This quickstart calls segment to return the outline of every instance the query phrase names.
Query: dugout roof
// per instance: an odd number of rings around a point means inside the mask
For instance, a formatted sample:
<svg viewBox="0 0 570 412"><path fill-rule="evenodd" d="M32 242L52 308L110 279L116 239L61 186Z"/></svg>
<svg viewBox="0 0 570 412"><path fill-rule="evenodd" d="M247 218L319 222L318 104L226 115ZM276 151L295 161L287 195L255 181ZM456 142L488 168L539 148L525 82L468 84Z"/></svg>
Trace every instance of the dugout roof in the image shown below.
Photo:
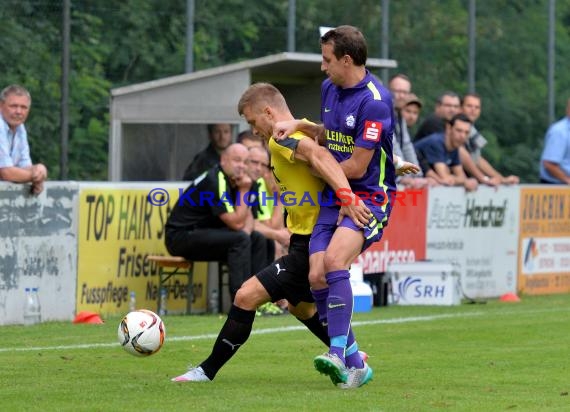
<svg viewBox="0 0 570 412"><path fill-rule="evenodd" d="M235 124L235 133L248 127L238 115L236 107L240 96L250 84L261 81L273 83L283 92L294 115L319 120L320 84L324 77L320 70L321 54L283 52L277 54L209 69L119 88L111 90L110 114L111 118L109 149L109 181L134 180L178 180L186 166L197 152L208 144L206 124L224 122ZM398 67L394 60L369 58L366 65L374 73L377 69Z"/></svg>

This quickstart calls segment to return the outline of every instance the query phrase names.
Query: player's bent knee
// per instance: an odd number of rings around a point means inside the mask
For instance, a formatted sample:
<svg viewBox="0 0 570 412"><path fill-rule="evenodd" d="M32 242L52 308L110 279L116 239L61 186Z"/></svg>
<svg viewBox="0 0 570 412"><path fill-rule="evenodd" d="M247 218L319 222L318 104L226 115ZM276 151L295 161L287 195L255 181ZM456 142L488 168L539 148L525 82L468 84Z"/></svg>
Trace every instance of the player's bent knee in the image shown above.
<svg viewBox="0 0 570 412"><path fill-rule="evenodd" d="M324 272L319 272L313 271L309 273L308 278L312 289L320 289L325 288L328 286L327 285Z"/></svg>
<svg viewBox="0 0 570 412"><path fill-rule="evenodd" d="M244 283L237 292L234 300L234 304L244 310L256 310L258 306L269 301L271 299L263 286L255 276L253 276Z"/></svg>
<svg viewBox="0 0 570 412"><path fill-rule="evenodd" d="M350 263L345 262L338 254L326 253L324 258L324 262L325 272L329 272L332 271L346 269Z"/></svg>

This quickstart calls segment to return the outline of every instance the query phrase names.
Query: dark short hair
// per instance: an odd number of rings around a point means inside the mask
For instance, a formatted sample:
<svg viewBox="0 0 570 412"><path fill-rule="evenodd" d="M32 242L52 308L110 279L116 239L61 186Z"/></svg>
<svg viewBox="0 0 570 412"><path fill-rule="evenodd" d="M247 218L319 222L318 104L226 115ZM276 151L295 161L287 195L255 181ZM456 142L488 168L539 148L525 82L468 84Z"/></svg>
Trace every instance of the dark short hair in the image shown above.
<svg viewBox="0 0 570 412"><path fill-rule="evenodd" d="M225 124L229 124L229 123L215 123L213 124L207 124L207 130L209 135L211 136L213 133L215 127L219 125ZM232 125L230 124L230 128Z"/></svg>
<svg viewBox="0 0 570 412"><path fill-rule="evenodd" d="M460 121L466 122L470 124L472 124L472 121L463 113L459 113L455 115L447 122L452 126L456 123L455 122L459 120Z"/></svg>
<svg viewBox="0 0 570 412"><path fill-rule="evenodd" d="M460 100L460 96L455 92L451 91L445 91L439 95L436 101L437 104L440 105L442 104L443 100L444 97L447 96L454 97Z"/></svg>
<svg viewBox="0 0 570 412"><path fill-rule="evenodd" d="M366 64L367 56L367 44L363 34L358 28L347 25L343 25L330 30L320 38L320 44L332 44L334 56L338 59L346 55L351 57L355 65L359 66L363 66Z"/></svg>
<svg viewBox="0 0 570 412"><path fill-rule="evenodd" d="M250 129L242 131L238 135L236 141L238 143L242 143L244 139L245 140L249 140L254 141L263 142L263 140L261 136L254 134Z"/></svg>
<svg viewBox="0 0 570 412"><path fill-rule="evenodd" d="M464 95L461 100L461 104L462 106L464 102L467 97L473 97L479 100L480 101L482 100L479 94L475 92L469 92Z"/></svg>

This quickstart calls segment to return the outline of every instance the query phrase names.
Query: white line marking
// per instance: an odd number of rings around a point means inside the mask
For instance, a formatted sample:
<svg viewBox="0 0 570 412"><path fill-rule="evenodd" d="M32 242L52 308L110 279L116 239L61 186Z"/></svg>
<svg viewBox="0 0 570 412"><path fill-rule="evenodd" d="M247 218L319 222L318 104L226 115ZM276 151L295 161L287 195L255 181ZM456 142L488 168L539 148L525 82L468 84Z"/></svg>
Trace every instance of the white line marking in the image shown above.
<svg viewBox="0 0 570 412"><path fill-rule="evenodd" d="M563 311L560 307L534 311L514 311L488 312L468 312L452 314L445 314L426 316L417 316L402 318L383 319L363 321L356 321L352 322L352 326L357 326L383 324L396 324L414 322L427 322L444 319L453 318L459 318L481 316L485 314L498 315L521 314L521 313L530 314ZM0 348L0 353L9 352L20 352L37 351L60 350L90 349L95 348L115 347L119 345L116 341L115 343L101 343L70 345L50 346L40 347ZM305 326L300 325L292 326L252 330L251 335L258 335L289 332L289 331L306 330ZM168 342L177 341L191 341L217 338L218 334L204 334L202 335L166 337Z"/></svg>

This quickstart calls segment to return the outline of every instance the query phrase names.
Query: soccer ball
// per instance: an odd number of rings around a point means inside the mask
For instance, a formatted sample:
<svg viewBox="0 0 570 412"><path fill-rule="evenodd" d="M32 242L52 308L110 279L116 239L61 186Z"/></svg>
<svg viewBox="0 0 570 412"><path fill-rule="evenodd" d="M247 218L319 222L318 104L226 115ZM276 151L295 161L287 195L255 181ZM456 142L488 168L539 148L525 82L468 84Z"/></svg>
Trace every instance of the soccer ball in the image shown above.
<svg viewBox="0 0 570 412"><path fill-rule="evenodd" d="M160 317L150 310L141 309L128 313L121 321L118 328L118 340L124 350L133 355L141 357L149 356L159 351L164 342L165 334L165 328L163 322Z"/></svg>

